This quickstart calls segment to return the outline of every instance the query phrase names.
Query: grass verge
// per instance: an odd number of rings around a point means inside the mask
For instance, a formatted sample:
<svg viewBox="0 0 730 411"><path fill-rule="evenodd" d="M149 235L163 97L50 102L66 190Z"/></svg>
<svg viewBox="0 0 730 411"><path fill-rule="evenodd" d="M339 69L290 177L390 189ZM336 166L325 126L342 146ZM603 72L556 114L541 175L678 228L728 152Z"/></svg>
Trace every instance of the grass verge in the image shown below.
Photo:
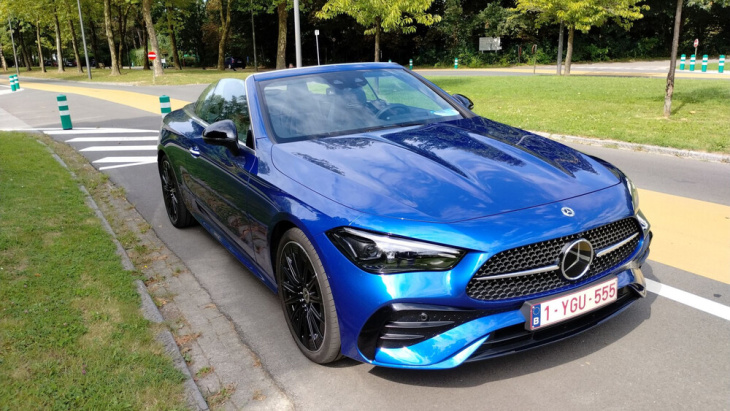
<svg viewBox="0 0 730 411"><path fill-rule="evenodd" d="M181 374L176 370L162 348L154 339L150 323L142 317L139 309L140 301L132 280L136 277L123 269L110 235L104 231L99 220L85 204L83 195L71 175L31 136L19 133L0 133L0 285L0 390L1 409L185 409Z"/></svg>
<svg viewBox="0 0 730 411"><path fill-rule="evenodd" d="M164 75L155 78L153 84L152 71L137 69L123 69L121 76L110 76L111 70L107 69L92 69L92 82L130 84L142 86L159 85L207 84L222 78L245 78L252 73L254 69L239 69L235 71L229 70L221 71L214 69L186 68L182 70L178 70L167 68ZM20 78L22 87L23 77L72 81L90 82L86 71L82 74L77 72L76 68L67 68L65 72L59 73L55 67L47 68L45 73L41 71L37 66L32 72L21 71Z"/></svg>
<svg viewBox="0 0 730 411"><path fill-rule="evenodd" d="M683 79L677 80L672 105L672 116L668 121L662 117L666 80L660 79L614 77L551 76L461 77L433 77L432 81L450 93L461 93L470 97L475 102L475 112L491 119L525 129L570 135L609 139L683 149L730 153L730 80L701 80Z"/></svg>

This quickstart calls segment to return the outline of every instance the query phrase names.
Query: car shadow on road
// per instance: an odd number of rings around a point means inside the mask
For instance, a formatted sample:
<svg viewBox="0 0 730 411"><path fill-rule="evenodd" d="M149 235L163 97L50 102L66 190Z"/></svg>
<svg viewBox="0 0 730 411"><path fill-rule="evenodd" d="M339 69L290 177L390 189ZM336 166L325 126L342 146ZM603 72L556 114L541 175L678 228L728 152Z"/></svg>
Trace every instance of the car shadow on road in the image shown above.
<svg viewBox="0 0 730 411"><path fill-rule="evenodd" d="M651 307L656 299L656 294L648 293L646 298L638 300L623 312L605 323L576 336L545 346L519 353L482 361L463 364L455 369L430 371L394 369L381 367L373 367L368 373L374 376L402 384L441 388L478 386L490 382L510 379L542 371L587 357L613 344L620 344L622 339L651 317ZM647 263L641 269L647 278L655 279L651 266ZM634 347L628 347L626 351L633 351Z"/></svg>

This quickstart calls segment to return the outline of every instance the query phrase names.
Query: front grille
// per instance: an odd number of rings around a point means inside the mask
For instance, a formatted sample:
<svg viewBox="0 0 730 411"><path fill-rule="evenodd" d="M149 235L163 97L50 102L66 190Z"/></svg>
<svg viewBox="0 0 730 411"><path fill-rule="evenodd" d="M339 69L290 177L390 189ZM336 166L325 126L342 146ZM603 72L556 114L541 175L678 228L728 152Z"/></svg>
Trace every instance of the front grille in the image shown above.
<svg viewBox="0 0 730 411"><path fill-rule="evenodd" d="M633 292L628 286L618 290L617 301L582 316L536 331L527 331L523 323L497 330L490 334L489 338L477 349L467 361L474 361L492 358L525 350L560 340L580 333L602 323L625 309L638 299L640 294Z"/></svg>
<svg viewBox="0 0 730 411"><path fill-rule="evenodd" d="M487 277L530 270L557 264L562 249L567 243L583 237L592 243L595 251L611 246L641 232L638 222L633 218L627 218L622 220L580 233L502 251L488 259L469 282L466 290L469 297L480 300L492 301L523 297L561 289L585 283L594 277L624 262L634 251L638 245L641 237L637 235L630 241L618 248L599 257L594 258L588 273L577 282L571 282L565 279L558 270L507 278L483 279Z"/></svg>

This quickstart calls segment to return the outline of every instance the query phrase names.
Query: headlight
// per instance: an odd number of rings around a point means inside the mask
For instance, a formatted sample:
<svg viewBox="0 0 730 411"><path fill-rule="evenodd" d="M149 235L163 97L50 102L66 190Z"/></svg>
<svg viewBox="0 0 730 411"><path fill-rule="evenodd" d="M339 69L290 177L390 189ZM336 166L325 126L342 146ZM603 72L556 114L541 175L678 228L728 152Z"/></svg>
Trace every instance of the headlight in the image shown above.
<svg viewBox="0 0 730 411"><path fill-rule="evenodd" d="M354 263L363 270L373 273L381 274L420 271L442 271L451 269L458 263L466 251L450 247L381 234L374 233L347 227L343 227L327 232L328 236L338 249Z"/></svg>
<svg viewBox="0 0 730 411"><path fill-rule="evenodd" d="M630 194L632 198L632 203L634 211L636 213L639 209L639 195L638 190L631 180L626 176L624 175L628 191Z"/></svg>

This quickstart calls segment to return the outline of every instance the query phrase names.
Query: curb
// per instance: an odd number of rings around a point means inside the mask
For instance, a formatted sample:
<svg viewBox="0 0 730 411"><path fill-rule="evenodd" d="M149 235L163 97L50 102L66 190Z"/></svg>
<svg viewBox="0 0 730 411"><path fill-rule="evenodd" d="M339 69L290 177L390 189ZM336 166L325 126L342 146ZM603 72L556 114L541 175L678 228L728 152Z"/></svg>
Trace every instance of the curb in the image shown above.
<svg viewBox="0 0 730 411"><path fill-rule="evenodd" d="M730 155L726 154L720 154L678 149L642 144L617 141L557 134L535 131L528 132L557 141L566 143L573 143L610 148L615 148L619 149L665 155L696 160L730 164Z"/></svg>
<svg viewBox="0 0 730 411"><path fill-rule="evenodd" d="M184 388L186 392L188 403L192 409L203 411L209 410L208 405L194 380L190 371L169 329L163 328L156 336L156 340L162 344L167 354L172 358L174 366L185 375ZM135 271L133 263L117 238L109 223L88 191L82 184L78 184L79 189L85 194L87 204L101 221L104 229L110 234L117 249L117 254L121 257L123 268L127 271ZM151 322L161 324L164 320L162 315L152 299L144 283L140 280L134 280L141 299L141 309L145 318ZM39 140L38 143L46 147L54 159L70 173L73 178L77 179L76 175L56 153L48 146Z"/></svg>

